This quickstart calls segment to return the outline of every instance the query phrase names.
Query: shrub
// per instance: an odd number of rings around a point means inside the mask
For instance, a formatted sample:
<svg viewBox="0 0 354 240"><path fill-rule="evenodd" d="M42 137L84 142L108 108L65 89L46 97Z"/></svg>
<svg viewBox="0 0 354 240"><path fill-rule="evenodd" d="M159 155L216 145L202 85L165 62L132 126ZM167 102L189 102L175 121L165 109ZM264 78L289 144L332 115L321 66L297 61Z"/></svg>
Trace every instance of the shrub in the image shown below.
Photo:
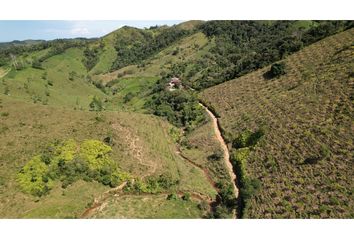
<svg viewBox="0 0 354 240"><path fill-rule="evenodd" d="M278 77L282 75L286 74L285 63L281 62L282 63L275 63L272 65L271 66L270 72L269 73L271 77Z"/></svg>
<svg viewBox="0 0 354 240"><path fill-rule="evenodd" d="M231 217L231 214L230 209L223 205L218 205L215 209L213 216L214 218L221 219L226 219Z"/></svg>
<svg viewBox="0 0 354 240"><path fill-rule="evenodd" d="M41 196L45 194L49 191L52 186L52 182L50 178L46 177L48 170L47 164L43 163L40 156L35 156L23 167L17 176L17 181L24 192L37 196Z"/></svg>
<svg viewBox="0 0 354 240"><path fill-rule="evenodd" d="M209 156L208 155L208 160L213 161L217 161L223 158L223 152L219 150L217 151Z"/></svg>
<svg viewBox="0 0 354 240"><path fill-rule="evenodd" d="M228 182L224 181L216 183L219 190L218 194L221 199L221 203L231 209L235 207L236 201L234 193L232 184Z"/></svg>
<svg viewBox="0 0 354 240"><path fill-rule="evenodd" d="M190 193L186 192L188 193L185 193L182 197L183 200L186 201L190 201L191 196Z"/></svg>
<svg viewBox="0 0 354 240"><path fill-rule="evenodd" d="M242 183L241 189L240 190L240 194L242 197L243 201L246 201L250 199L257 193L261 186L261 184L259 180L257 179L251 179L245 178Z"/></svg>
<svg viewBox="0 0 354 240"><path fill-rule="evenodd" d="M120 182L130 178L128 174L121 171L116 163L107 155L111 152L111 148L102 142L95 140L87 140L79 145L73 140L68 140L63 142L54 143L47 147L41 154L34 157L23 167L18 175L17 180L23 191L37 196L41 196L49 191L52 186L52 181L59 179L62 183L62 187L65 188L79 179L87 181L95 180L103 184L113 187L118 186Z"/></svg>
<svg viewBox="0 0 354 240"><path fill-rule="evenodd" d="M237 148L251 147L255 146L260 139L264 136L265 132L262 127L254 132L252 132L249 130L247 130L241 133L238 137L233 140L232 145L234 148L239 149Z"/></svg>
<svg viewBox="0 0 354 240"><path fill-rule="evenodd" d="M167 200L177 200L178 199L178 195L174 193L172 193L167 196Z"/></svg>

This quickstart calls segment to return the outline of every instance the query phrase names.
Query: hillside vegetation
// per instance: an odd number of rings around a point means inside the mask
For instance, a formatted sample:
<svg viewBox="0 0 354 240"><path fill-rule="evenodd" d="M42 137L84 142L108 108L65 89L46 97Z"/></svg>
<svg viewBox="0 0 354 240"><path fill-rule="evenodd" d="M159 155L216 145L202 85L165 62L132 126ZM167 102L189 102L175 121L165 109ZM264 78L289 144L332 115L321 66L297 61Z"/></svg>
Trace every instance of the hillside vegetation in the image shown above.
<svg viewBox="0 0 354 240"><path fill-rule="evenodd" d="M243 216L250 218L353 218L353 211L353 104L353 42L354 30L351 29L320 41L286 58L282 62L285 66L285 74L275 77L269 77L270 65L239 78L202 91L201 98L216 111L220 118L222 128L232 150L234 162L243 192ZM257 187L250 189L248 179L255 179L259 183Z"/></svg>
<svg viewBox="0 0 354 240"><path fill-rule="evenodd" d="M156 200L161 202L159 191L165 194L177 192L184 193L199 193L207 199L214 199L215 191L208 181L202 170L191 164L179 156L176 152L173 138L170 132L173 127L164 121L155 117L134 113L103 112L99 114L86 111L78 111L23 102L1 96L1 126L0 133L1 149L0 192L1 196L0 215L7 218L32 217L52 217L57 218L72 217L80 217L86 207L90 206L95 198L117 184L107 180L103 178L96 178L93 172L86 175L84 161L88 160L89 168L94 171L94 166L90 159L92 154L100 154L93 149L102 149L107 163L119 165L120 171L129 173L130 178L143 185L132 185L133 189L127 189L127 194L133 198L141 193L156 194ZM38 179L49 186L44 188L30 188L31 185L25 184L27 176L32 176L32 182ZM192 198L189 203L197 214L189 217L202 217L204 213L196 207L201 200ZM172 181L173 185L144 185L162 181L158 176L165 176L163 181ZM33 175L36 171L41 174L42 168L45 175ZM135 217L123 211L124 217ZM155 197L151 194L150 201L154 201ZM154 217L163 217L157 212ZM63 147L57 148L50 148L54 145ZM99 174L106 174L99 169ZM80 142L80 150L76 149ZM80 176L77 171L83 172Z"/></svg>
<svg viewBox="0 0 354 240"><path fill-rule="evenodd" d="M353 182L353 108L353 21L189 21L173 26L154 26L143 29L126 26L98 39L59 39L51 41L16 41L0 45L0 217L13 218L228 218L235 217L264 218L344 218L353 217L352 198ZM217 123L199 102L205 103L220 120L223 136L227 140L239 189L231 182L227 148L220 139ZM180 86L172 88L167 87L172 77L179 78Z"/></svg>

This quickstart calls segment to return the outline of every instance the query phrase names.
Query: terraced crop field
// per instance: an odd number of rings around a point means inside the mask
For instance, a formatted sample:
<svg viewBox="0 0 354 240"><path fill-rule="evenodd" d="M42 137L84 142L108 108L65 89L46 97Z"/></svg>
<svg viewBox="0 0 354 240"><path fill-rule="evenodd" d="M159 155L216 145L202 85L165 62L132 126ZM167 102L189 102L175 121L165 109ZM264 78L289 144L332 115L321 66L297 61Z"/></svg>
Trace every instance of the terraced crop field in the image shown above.
<svg viewBox="0 0 354 240"><path fill-rule="evenodd" d="M354 209L353 192L354 188L353 147L354 113L353 109L354 65L354 28L326 38L301 50L285 59L286 74L279 77L269 79L266 73L270 70L269 66L234 80L207 89L201 93L202 100L214 109L220 116L220 121L231 150L232 141L247 130L265 129L265 134L250 153L246 165L247 174L261 181L260 189L243 210L244 217L255 218L353 218Z"/></svg>

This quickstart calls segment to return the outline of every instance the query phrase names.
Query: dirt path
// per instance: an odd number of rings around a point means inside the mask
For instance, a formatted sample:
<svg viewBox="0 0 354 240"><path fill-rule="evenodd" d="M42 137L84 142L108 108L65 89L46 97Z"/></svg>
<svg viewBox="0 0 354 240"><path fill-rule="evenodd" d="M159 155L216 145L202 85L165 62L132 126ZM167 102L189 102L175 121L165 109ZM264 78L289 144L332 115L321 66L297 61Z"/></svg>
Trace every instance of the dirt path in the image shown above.
<svg viewBox="0 0 354 240"><path fill-rule="evenodd" d="M104 206L105 201L107 200L109 196L113 194L117 194L119 192L126 186L127 182L123 182L123 183L115 188L108 190L98 197L94 199L92 206L88 208L81 214L80 218L87 218L93 214L95 212L101 208L105 207Z"/></svg>
<svg viewBox="0 0 354 240"><path fill-rule="evenodd" d="M206 111L211 118L212 119L213 127L217 140L219 141L223 151L223 157L230 177L232 181L232 184L234 189L236 200L238 197L238 189L236 185L236 176L233 170L233 167L231 162L229 153L228 148L221 134L218 123L218 120L210 110L205 106L201 103L199 103Z"/></svg>
<svg viewBox="0 0 354 240"><path fill-rule="evenodd" d="M111 189L105 192L100 196L94 199L92 206L86 209L85 210L80 216L80 218L88 218L92 217L95 213L102 211L103 209L107 204L107 200L111 197L115 197L131 195L144 196L151 196L155 194L149 193L126 193L122 192L123 189L127 183L128 182L125 182L113 189ZM191 194L190 195L191 199L199 201L206 201L209 205L210 207L213 202L213 199L209 196L199 192L191 191L177 191L176 193L180 199L181 198L187 193ZM166 197L166 199L169 194L171 194L171 192L159 192L161 193L157 193L157 195L162 195Z"/></svg>

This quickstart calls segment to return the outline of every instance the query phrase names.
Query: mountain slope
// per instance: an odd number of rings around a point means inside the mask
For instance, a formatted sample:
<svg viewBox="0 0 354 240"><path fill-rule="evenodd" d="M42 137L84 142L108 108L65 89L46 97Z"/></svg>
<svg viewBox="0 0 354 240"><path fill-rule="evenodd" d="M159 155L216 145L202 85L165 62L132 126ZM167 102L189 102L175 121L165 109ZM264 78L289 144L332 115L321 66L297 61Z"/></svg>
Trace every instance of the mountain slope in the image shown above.
<svg viewBox="0 0 354 240"><path fill-rule="evenodd" d="M353 148L353 44L354 28L324 39L284 59L286 74L281 76L269 79L269 66L236 79L205 90L200 97L218 113L225 135L233 148L235 167L241 181L246 178L259 180L261 184L260 190L250 199L244 194L245 205L243 209L243 217L261 218L353 218ZM241 140L248 136L249 132L264 134L256 145L239 144ZM239 154L248 152L249 156L243 157ZM240 164L245 168L240 170Z"/></svg>
<svg viewBox="0 0 354 240"><path fill-rule="evenodd" d="M111 188L96 181L89 181L77 180L65 187L60 179L54 181L54 185L48 194L40 197L30 195L21 191L17 181L17 175L25 164L33 157L43 152L50 143L72 139L79 142L89 139L108 141L112 149L110 155L123 171L128 172L135 181L151 181L158 176L163 175L177 182L171 189L165 189L163 194L196 192L208 199L214 199L216 194L214 188L208 181L202 170L186 161L177 154L175 143L171 134L172 126L165 121L153 116L134 113L112 112L102 112L98 114L94 112L80 111L17 101L7 96L0 96L0 123L0 165L0 216L8 218L73 218L80 217L87 207L92 206L94 198ZM201 200L192 198L187 202L181 200L175 204L189 207L193 213L192 217L202 217L205 213L196 207ZM161 193L148 193L150 203L161 202ZM155 211L154 217L161 217L175 205L166 202L165 212ZM135 199L141 192L132 189L126 190L127 198ZM135 212L121 212L125 218L135 217L136 211L133 205L129 210ZM188 212L182 213L188 218ZM116 199L113 194L109 199Z"/></svg>

